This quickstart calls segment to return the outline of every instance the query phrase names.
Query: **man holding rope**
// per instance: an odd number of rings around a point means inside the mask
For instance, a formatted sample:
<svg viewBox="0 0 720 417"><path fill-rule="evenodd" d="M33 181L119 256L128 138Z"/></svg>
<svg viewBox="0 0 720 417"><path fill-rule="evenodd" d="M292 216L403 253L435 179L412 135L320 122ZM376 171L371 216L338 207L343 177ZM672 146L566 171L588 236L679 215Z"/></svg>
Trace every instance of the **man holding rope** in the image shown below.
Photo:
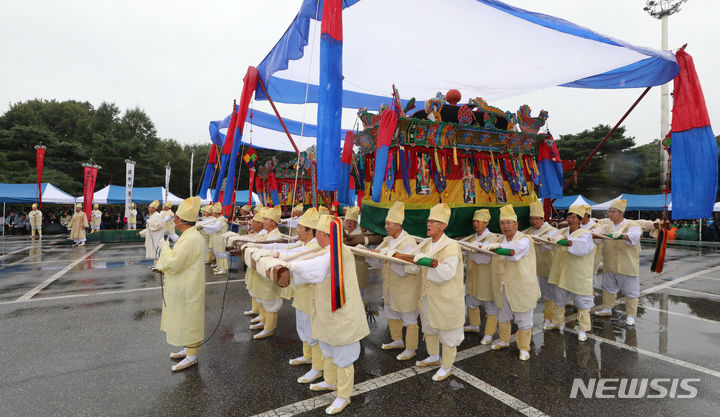
<svg viewBox="0 0 720 417"><path fill-rule="evenodd" d="M177 214L174 218L174 226L182 235L172 248L166 246L162 249L157 265L157 270L164 274L164 296L161 321L161 330L165 332L168 344L185 347L180 351L170 354L170 359L182 360L171 368L174 372L196 365L198 361L197 356L204 336L205 270L203 255L205 245L203 238L194 226L201 206L201 198L196 196L186 199L178 206Z"/></svg>

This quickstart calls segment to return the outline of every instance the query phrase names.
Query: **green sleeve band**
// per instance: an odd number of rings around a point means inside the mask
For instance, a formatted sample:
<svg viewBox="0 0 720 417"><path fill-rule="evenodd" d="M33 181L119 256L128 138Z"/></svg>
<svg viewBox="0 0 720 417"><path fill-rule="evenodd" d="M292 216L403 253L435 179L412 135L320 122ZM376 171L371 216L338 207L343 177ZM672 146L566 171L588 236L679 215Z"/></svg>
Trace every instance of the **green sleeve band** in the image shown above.
<svg viewBox="0 0 720 417"><path fill-rule="evenodd" d="M433 259L425 257L420 259L415 263L418 265L428 267L434 267L437 265L437 261Z"/></svg>
<svg viewBox="0 0 720 417"><path fill-rule="evenodd" d="M494 249L493 252L499 255L508 256L512 256L512 251L511 249L501 248L496 248L498 249Z"/></svg>
<svg viewBox="0 0 720 417"><path fill-rule="evenodd" d="M558 244L562 246L570 246L569 242L570 241L566 239L562 239L558 241L557 240L557 245Z"/></svg>

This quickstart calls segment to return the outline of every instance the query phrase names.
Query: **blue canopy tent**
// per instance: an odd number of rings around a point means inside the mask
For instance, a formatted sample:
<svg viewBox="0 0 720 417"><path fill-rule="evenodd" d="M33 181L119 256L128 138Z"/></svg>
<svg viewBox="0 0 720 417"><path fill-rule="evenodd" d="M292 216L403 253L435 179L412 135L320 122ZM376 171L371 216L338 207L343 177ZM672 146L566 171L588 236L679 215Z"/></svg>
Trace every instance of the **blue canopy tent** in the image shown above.
<svg viewBox="0 0 720 417"><path fill-rule="evenodd" d="M102 204L125 204L125 194L126 188L123 186L109 185L93 193L93 203ZM132 202L139 204L149 204L156 200L163 203L165 202L165 187L133 187L132 194ZM176 196L169 191L167 195L167 200L175 204L180 203L183 199ZM76 199L79 203L83 201L83 197L81 196Z"/></svg>
<svg viewBox="0 0 720 417"><path fill-rule="evenodd" d="M36 183L26 184L18 184L0 183L0 202L13 204L16 203L33 203L38 202L39 198L38 193L38 188ZM42 203L72 204L75 202L75 198L50 183L41 183Z"/></svg>
<svg viewBox="0 0 720 417"><path fill-rule="evenodd" d="M596 204L592 206L593 210L599 210L604 211L608 210L612 202L621 199L627 200L627 204L626 211L663 211L665 204L665 194L642 195L632 194L621 194L621 195L611 200L602 203ZM671 201L671 194L668 194L667 199L667 204L670 205Z"/></svg>
<svg viewBox="0 0 720 417"><path fill-rule="evenodd" d="M556 209L569 209L570 206L575 205L588 205L592 206L596 203L592 201L581 195L570 195L568 196L564 196L556 199L553 205Z"/></svg>

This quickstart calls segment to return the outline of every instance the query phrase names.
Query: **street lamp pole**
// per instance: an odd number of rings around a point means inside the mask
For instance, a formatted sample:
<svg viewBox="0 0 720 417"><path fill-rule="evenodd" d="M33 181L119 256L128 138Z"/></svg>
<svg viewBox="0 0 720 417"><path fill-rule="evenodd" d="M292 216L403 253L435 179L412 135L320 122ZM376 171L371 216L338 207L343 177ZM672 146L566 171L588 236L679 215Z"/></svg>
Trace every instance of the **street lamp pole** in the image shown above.
<svg viewBox="0 0 720 417"><path fill-rule="evenodd" d="M646 5L643 10L647 12L653 17L661 21L661 49L665 51L669 50L668 41L668 19L670 15L679 12L681 4L688 0L646 0ZM661 168L661 190L664 189L669 167L669 155L664 149L662 142L668 134L670 130L669 87L669 82L661 86L660 140Z"/></svg>

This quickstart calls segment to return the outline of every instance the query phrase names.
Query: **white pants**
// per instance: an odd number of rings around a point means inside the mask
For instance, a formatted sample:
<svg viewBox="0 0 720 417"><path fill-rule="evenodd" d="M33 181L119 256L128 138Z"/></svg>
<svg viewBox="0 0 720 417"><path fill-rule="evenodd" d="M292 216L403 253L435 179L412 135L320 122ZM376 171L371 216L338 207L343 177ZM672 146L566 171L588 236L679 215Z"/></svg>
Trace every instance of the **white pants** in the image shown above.
<svg viewBox="0 0 720 417"><path fill-rule="evenodd" d="M340 368L344 368L354 363L359 358L360 350L360 343L357 341L347 345L337 346L330 345L320 340L319 342L322 353L325 358L332 358L335 365Z"/></svg>
<svg viewBox="0 0 720 417"><path fill-rule="evenodd" d="M295 309L296 313L296 327L298 335L301 341L307 343L312 346L318 343L318 340L312 338L311 321L311 317L307 314L298 309Z"/></svg>
<svg viewBox="0 0 720 417"><path fill-rule="evenodd" d="M283 300L282 298L279 298L275 300L264 300L258 299L256 300L262 304L264 309L268 312L277 312L281 309Z"/></svg>
<svg viewBox="0 0 720 417"><path fill-rule="evenodd" d="M639 285L639 276L629 276L617 273L604 272L602 287L603 291L613 294L617 294L620 290L626 297L633 298L638 298L640 294Z"/></svg>
<svg viewBox="0 0 720 417"><path fill-rule="evenodd" d="M470 294L466 294L466 308L478 308L483 305L485 312L485 314L490 315L497 315L498 310L493 301L488 301L480 300L476 298Z"/></svg>
<svg viewBox="0 0 720 417"><path fill-rule="evenodd" d="M136 230L136 224L134 223L130 223L129 226L129 230Z"/></svg>
<svg viewBox="0 0 720 417"><path fill-rule="evenodd" d="M446 330L436 329L431 326L428 311L427 295L421 299L421 309L420 313L422 324L422 330L424 334L437 335L439 338L441 343L446 346L453 347L460 345L464 338L464 333L463 326L453 329Z"/></svg>
<svg viewBox="0 0 720 417"><path fill-rule="evenodd" d="M497 318L499 323L503 323L511 321L513 317L520 330L528 330L533 328L533 310L525 312L518 312L512 311L507 298L504 286L503 288L503 307L497 312Z"/></svg>
<svg viewBox="0 0 720 417"><path fill-rule="evenodd" d="M594 307L594 298L591 294L590 296L584 295L578 295L560 287L556 287L554 299L555 304L559 306L564 306L570 303L571 296L575 306L579 309L584 309L582 310L590 309Z"/></svg>
<svg viewBox="0 0 720 417"><path fill-rule="evenodd" d="M86 242L86 239L74 239L74 242L77 244L81 244Z"/></svg>
<svg viewBox="0 0 720 417"><path fill-rule="evenodd" d="M547 277L539 276L537 276L541 292L541 296L543 300L553 300L555 289L557 286L549 283Z"/></svg>
<svg viewBox="0 0 720 417"><path fill-rule="evenodd" d="M399 312L391 309L391 305L390 294L386 294L386 298L384 306L384 311L385 315L388 320L400 320L403 322L403 326L407 327L408 326L417 324L417 320L419 313L417 309L411 312Z"/></svg>

